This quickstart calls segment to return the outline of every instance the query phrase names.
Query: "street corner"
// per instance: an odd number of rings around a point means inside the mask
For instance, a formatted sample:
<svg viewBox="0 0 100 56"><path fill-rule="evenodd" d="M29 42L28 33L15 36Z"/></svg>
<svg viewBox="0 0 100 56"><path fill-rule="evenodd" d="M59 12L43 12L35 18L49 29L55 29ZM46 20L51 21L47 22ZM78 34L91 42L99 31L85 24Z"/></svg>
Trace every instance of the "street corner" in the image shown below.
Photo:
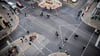
<svg viewBox="0 0 100 56"><path fill-rule="evenodd" d="M13 42L12 41L12 45L18 46L21 50L23 52L30 47L30 46L32 42L33 44L36 39L38 35L37 33L30 33L32 34L25 35L21 37L18 38L20 39L18 39Z"/></svg>

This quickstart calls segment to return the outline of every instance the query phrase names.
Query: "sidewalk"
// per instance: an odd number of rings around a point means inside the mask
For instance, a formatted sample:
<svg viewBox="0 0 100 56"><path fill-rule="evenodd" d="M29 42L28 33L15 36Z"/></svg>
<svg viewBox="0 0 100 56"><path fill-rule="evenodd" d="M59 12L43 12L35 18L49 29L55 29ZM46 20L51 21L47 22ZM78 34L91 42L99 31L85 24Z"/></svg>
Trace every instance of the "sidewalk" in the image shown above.
<svg viewBox="0 0 100 56"><path fill-rule="evenodd" d="M18 16L14 14L13 16L13 14L7 15L7 13L12 13L10 11L6 9L2 9L2 6L0 6L1 10L0 8L0 13L4 18L6 21L6 22L10 22L11 26L10 28L7 27L1 31L0 32L0 40L7 36L16 29L19 23L19 17Z"/></svg>
<svg viewBox="0 0 100 56"><path fill-rule="evenodd" d="M91 6L87 11L87 13L85 10L81 15L81 17L82 21L88 25L94 28L100 29L100 21L98 20L91 19L93 11L96 7L97 3L94 2ZM82 15L84 13L83 17Z"/></svg>
<svg viewBox="0 0 100 56"><path fill-rule="evenodd" d="M6 56L4 55L7 54L9 48L11 48L11 46L17 46L19 54L18 52L18 56L22 56L24 52L25 53L26 51L30 51L30 53L34 54L39 53L40 53L38 49L38 53L36 49L35 51L36 48L35 48L31 45L40 45L38 46L37 47L41 47L43 49L46 44L42 47L41 45L38 44L38 40L40 43L44 43L47 39L43 36L37 33L32 33L27 35L26 34L23 38L23 36L18 38L18 39L14 41L11 43L9 43L11 44L5 47L5 48L0 51L0 55ZM30 36L34 36L33 35L37 37L32 40L34 41L30 41ZM23 43L21 40L19 39L23 39ZM30 49L30 47L31 48L31 52ZM35 49L33 50L32 51L33 48ZM25 40L26 39L28 40ZM17 55L16 54L16 56L17 56Z"/></svg>

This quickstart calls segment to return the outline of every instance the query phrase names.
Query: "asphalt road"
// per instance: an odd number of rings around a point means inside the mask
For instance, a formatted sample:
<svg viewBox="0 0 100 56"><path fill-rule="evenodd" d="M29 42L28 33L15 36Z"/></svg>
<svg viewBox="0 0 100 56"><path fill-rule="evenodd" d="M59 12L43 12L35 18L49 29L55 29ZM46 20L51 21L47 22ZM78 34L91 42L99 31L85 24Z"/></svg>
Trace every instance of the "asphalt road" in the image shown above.
<svg viewBox="0 0 100 56"><path fill-rule="evenodd" d="M94 50L94 51L91 52L97 51L95 52L98 53L99 53L98 50L95 50L97 48L95 48L93 44L94 44L97 36L95 36L94 31L95 30L91 27L87 25L80 20L80 17L77 17L78 12L81 8L82 6L86 1L87 0L82 1L82 0L81 1L78 6L66 5L62 6L62 7L52 11L53 12L46 11L44 12L44 16L42 17L41 18L40 14L42 10L41 8L37 7L33 8L33 6L31 6L25 2L22 1L22 2L25 6L25 8L21 10L22 14L18 14L18 15L20 19L19 25L16 29L10 36L10 37L13 41L17 39L21 36L25 35L27 30L31 32L36 32L43 35L48 40L46 40L42 43L38 41L38 43L36 44L32 43L32 46L23 53L24 56L46 56L51 53L59 51L64 52L64 50L68 50L68 52L69 52L71 56L89 56L87 55L95 56L90 53L90 50ZM56 39L55 33L57 30L60 36L57 38ZM66 39L64 38L68 38L68 41L65 43L63 43L63 39ZM74 39L74 35L77 34L80 36L76 39ZM50 18L49 19L47 18L46 17L47 14L50 14ZM59 46L63 46L63 49L59 50ZM86 46L86 49L84 50L82 50L83 45L84 46ZM25 17L24 13L27 13L27 17ZM58 16L54 16L57 14L58 14ZM98 56L100 55L100 54L97 54L99 55L95 55ZM92 42L92 46L91 48L91 44Z"/></svg>

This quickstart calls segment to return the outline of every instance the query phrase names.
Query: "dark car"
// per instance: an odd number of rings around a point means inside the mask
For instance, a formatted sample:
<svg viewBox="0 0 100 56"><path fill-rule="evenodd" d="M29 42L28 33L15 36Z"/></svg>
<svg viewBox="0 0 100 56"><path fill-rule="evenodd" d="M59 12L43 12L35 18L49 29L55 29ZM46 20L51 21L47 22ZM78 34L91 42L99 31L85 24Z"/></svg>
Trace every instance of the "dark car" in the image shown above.
<svg viewBox="0 0 100 56"><path fill-rule="evenodd" d="M23 8L23 6L20 2L16 2L16 4L19 8Z"/></svg>
<svg viewBox="0 0 100 56"><path fill-rule="evenodd" d="M7 1L3 0L0 0L0 2L7 4Z"/></svg>

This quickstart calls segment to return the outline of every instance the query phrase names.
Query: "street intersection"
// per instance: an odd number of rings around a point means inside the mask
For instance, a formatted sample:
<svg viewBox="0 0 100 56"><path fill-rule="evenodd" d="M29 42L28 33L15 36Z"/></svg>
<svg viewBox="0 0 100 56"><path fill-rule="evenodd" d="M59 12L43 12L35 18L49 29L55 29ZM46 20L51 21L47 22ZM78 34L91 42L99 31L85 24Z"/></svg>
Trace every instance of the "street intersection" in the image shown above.
<svg viewBox="0 0 100 56"><path fill-rule="evenodd" d="M30 33L35 32L44 36L46 40L42 41L42 42L39 40L37 40L37 43L33 42L31 46L32 47L30 47L21 54L24 56L47 56L52 53L57 52L64 52L64 50L67 50L71 56L84 56L84 53L87 52L89 45L92 41L94 34L94 29L91 27L87 25L81 21L80 17L77 16L77 15L80 10L82 6L80 5L85 5L80 3L79 2L78 6L73 6L68 4L64 4L61 8L57 8L57 9L50 12L51 11L44 11L44 16L41 17L40 14L42 10L42 8L38 7L34 7L34 8L31 6L26 2L22 1L24 5L26 5L24 9L21 10L22 13L17 15L19 16L19 24L15 31L8 37L13 41L14 41L20 37L27 34L27 33L25 32L30 31ZM76 39L74 39L74 35L77 34L80 36ZM55 34L56 30L59 34L58 39ZM69 38L68 39L65 44L63 41L65 38ZM46 18L47 13L48 14L50 14L50 18ZM82 50L83 45L84 46L86 46L85 50ZM26 12L27 16L25 18L25 14ZM59 49L59 47L64 47L61 49ZM85 2L84 0L83 3ZM81 1L83 0L79 0ZM57 17L56 15L57 13ZM41 37L40 39L42 39Z"/></svg>

